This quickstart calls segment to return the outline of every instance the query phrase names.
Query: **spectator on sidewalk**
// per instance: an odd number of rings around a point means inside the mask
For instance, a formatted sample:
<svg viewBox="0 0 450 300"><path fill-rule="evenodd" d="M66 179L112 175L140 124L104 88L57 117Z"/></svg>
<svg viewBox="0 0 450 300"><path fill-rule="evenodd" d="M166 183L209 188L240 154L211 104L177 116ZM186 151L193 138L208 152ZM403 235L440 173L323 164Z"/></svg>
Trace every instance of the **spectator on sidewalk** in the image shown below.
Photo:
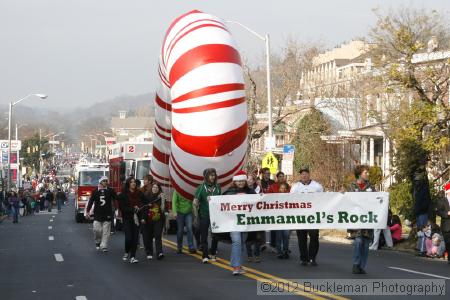
<svg viewBox="0 0 450 300"><path fill-rule="evenodd" d="M393 248L393 241L390 228L392 224L392 213L390 209L389 208L388 214L388 218L386 228L382 229L375 229L374 232L374 236L372 244L369 248L371 250L377 250L384 245L385 245L389 248ZM383 234L383 238L380 243L380 237L381 233Z"/></svg>
<svg viewBox="0 0 450 300"><path fill-rule="evenodd" d="M399 216L397 215L393 215L392 218L390 229L391 234L392 236L392 240L394 245L400 242L402 238L402 224Z"/></svg>
<svg viewBox="0 0 450 300"><path fill-rule="evenodd" d="M440 198L437 207L437 213L441 218L441 229L444 241L445 241L445 247L448 254L448 262L450 265L450 182L444 186L445 194L445 198Z"/></svg>

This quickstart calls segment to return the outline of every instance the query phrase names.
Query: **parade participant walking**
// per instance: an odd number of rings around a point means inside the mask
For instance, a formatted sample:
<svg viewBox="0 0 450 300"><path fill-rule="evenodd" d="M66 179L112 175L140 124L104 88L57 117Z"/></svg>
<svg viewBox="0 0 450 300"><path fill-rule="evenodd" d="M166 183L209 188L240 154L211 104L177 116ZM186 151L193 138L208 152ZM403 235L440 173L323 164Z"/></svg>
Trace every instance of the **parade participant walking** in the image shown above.
<svg viewBox="0 0 450 300"><path fill-rule="evenodd" d="M298 243L300 252L300 257L301 265L307 266L309 262L312 266L317 266L316 258L319 248L319 230L315 229L308 230L297 230ZM299 193L310 193L323 192L323 188L321 184L316 181L310 179L310 171L308 167L302 167L299 171L300 177L300 181L294 184L289 192L294 194ZM309 234L309 248L307 239Z"/></svg>
<svg viewBox="0 0 450 300"><path fill-rule="evenodd" d="M280 171L276 174L276 177L277 181L269 186L267 193L279 193L279 188L282 183L287 184L288 190L289 193L290 187L286 181L286 177L284 173Z"/></svg>
<svg viewBox="0 0 450 300"><path fill-rule="evenodd" d="M242 232L230 232L232 242L231 255L231 266L233 269L233 275L240 275L246 272L242 269ZM255 194L254 190L248 187L247 182L247 176L245 171L241 170L233 178L233 185L223 194L226 195L253 194Z"/></svg>
<svg viewBox="0 0 450 300"><path fill-rule="evenodd" d="M196 251L194 247L193 238L193 218L192 209L193 211L192 201L185 198L176 191L174 190L172 200L172 210L173 214L176 218L177 224L177 253L180 254L182 253L183 237L184 229L186 226L187 241L190 254L191 253L195 253Z"/></svg>
<svg viewBox="0 0 450 300"><path fill-rule="evenodd" d="M125 236L125 252L123 256L123 260L126 261L130 258L130 263L137 263L136 254L139 235L139 218L138 216L139 208L145 200L142 192L137 189L137 184L135 178L129 177L126 181L123 191L119 197L119 206L123 219L123 224Z"/></svg>
<svg viewBox="0 0 450 300"><path fill-rule="evenodd" d="M217 173L215 169L211 168L212 169L205 169L203 173L204 178L204 182L198 187L195 193L194 208L198 213L200 232L200 238L202 253L202 262L207 264L209 260L208 251L208 235L210 223L209 210L209 205L208 196L214 196L221 195L221 188L217 181ZM216 261L217 239L212 240L216 244L212 245L211 252L211 260Z"/></svg>
<svg viewBox="0 0 450 300"><path fill-rule="evenodd" d="M16 192L12 191L11 191L8 198L8 201L10 205L12 210L13 222L14 223L18 223L19 213L20 204L19 203L20 201L18 197Z"/></svg>
<svg viewBox="0 0 450 300"><path fill-rule="evenodd" d="M164 212L163 207L164 201L164 195L161 188L157 183L145 184L144 196L144 200L139 210L144 243L146 251L147 259L153 259L153 238L155 243L157 257L158 261L164 257L162 249L162 235L164 220Z"/></svg>
<svg viewBox="0 0 450 300"><path fill-rule="evenodd" d="M448 255L448 262L450 265L450 182L444 186L445 193L445 197L441 198L438 203L437 208L437 213L441 218L441 229L445 244L445 247L447 251Z"/></svg>
<svg viewBox="0 0 450 300"><path fill-rule="evenodd" d="M356 230L348 230L350 238L354 239L353 243L354 247L353 256L353 266L352 270L353 274L366 274L365 268L367 264L368 257L369 251L369 244L373 237L373 230L369 229L358 229ZM365 165L360 165L355 167L354 173L356 181L351 184L348 189L349 192L374 192L376 191L372 184L369 181L369 167Z"/></svg>
<svg viewBox="0 0 450 300"><path fill-rule="evenodd" d="M62 210L61 208L64 203L67 199L66 193L59 188L56 194L56 199L58 212L61 212Z"/></svg>
<svg viewBox="0 0 450 300"><path fill-rule="evenodd" d="M111 213L114 202L116 198L116 194L114 190L108 186L108 177L102 176L99 180L97 188L93 191L88 203L85 213L85 218L90 219L89 213L94 205L94 217L93 228L95 244L97 250L101 249L104 253L108 251L108 245L110 234L112 218ZM60 205L62 198L58 198L58 194L57 195L57 200ZM62 193L65 195L60 189L57 193Z"/></svg>

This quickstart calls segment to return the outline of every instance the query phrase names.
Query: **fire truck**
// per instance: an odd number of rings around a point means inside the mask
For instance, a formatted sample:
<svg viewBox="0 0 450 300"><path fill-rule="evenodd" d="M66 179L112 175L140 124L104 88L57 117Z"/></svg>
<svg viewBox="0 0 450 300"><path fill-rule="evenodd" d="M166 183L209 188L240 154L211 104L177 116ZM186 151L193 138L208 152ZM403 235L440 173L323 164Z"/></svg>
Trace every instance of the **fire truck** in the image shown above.
<svg viewBox="0 0 450 300"><path fill-rule="evenodd" d="M153 143L151 142L123 142L111 146L109 158L109 171L110 186L118 193L120 193L124 182L128 177L132 175L137 179L142 181L143 177L148 174L150 174L150 166Z"/></svg>
<svg viewBox="0 0 450 300"><path fill-rule="evenodd" d="M75 203L75 219L77 223L83 222L84 218L84 213L89 199L93 191L99 184L99 179L103 176L109 176L109 169L108 164L100 163L79 163L75 168L75 178L77 178L77 185Z"/></svg>

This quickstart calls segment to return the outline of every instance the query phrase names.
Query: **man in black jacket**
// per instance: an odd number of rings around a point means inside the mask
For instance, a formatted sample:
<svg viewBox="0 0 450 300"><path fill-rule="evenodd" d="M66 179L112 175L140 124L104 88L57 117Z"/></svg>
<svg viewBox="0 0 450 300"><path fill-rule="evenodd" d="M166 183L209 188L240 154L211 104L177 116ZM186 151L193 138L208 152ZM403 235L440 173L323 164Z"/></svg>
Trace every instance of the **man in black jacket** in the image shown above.
<svg viewBox="0 0 450 300"><path fill-rule="evenodd" d="M112 213L113 203L116 198L116 194L112 188L108 187L108 179L105 175L99 179L99 186L93 191L87 206L85 213L85 217L89 220L89 213L92 208L92 205L94 205L94 221L93 225L94 237L97 250L102 249L103 253L108 251L107 247L110 235L111 224L112 218Z"/></svg>
<svg viewBox="0 0 450 300"><path fill-rule="evenodd" d="M450 183L449 181L444 187L446 197L441 198L438 203L437 208L437 213L441 218L441 229L444 239L447 252L450 253ZM450 265L450 254L448 256L448 262Z"/></svg>

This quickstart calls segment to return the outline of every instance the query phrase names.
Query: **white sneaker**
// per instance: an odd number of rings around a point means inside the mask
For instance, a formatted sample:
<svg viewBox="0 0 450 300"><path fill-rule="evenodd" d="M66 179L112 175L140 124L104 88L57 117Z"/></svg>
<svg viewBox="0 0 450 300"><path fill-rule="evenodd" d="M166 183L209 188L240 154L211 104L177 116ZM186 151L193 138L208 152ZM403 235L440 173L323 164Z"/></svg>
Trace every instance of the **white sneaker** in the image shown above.
<svg viewBox="0 0 450 300"><path fill-rule="evenodd" d="M149 260L153 259L153 256L151 255L147 255L147 259Z"/></svg>
<svg viewBox="0 0 450 300"><path fill-rule="evenodd" d="M203 258L202 261L202 263L207 264L209 260L209 258Z"/></svg>
<svg viewBox="0 0 450 300"><path fill-rule="evenodd" d="M130 254L126 253L124 254L122 259L124 260L122 261L127 261L127 260L129 256L129 255Z"/></svg>
<svg viewBox="0 0 450 300"><path fill-rule="evenodd" d="M103 253L104 252L108 252L108 250L105 246L105 248L102 248Z"/></svg>
<svg viewBox="0 0 450 300"><path fill-rule="evenodd" d="M132 263L138 263L138 260L134 257L133 256L130 260L130 263L134 264Z"/></svg>

